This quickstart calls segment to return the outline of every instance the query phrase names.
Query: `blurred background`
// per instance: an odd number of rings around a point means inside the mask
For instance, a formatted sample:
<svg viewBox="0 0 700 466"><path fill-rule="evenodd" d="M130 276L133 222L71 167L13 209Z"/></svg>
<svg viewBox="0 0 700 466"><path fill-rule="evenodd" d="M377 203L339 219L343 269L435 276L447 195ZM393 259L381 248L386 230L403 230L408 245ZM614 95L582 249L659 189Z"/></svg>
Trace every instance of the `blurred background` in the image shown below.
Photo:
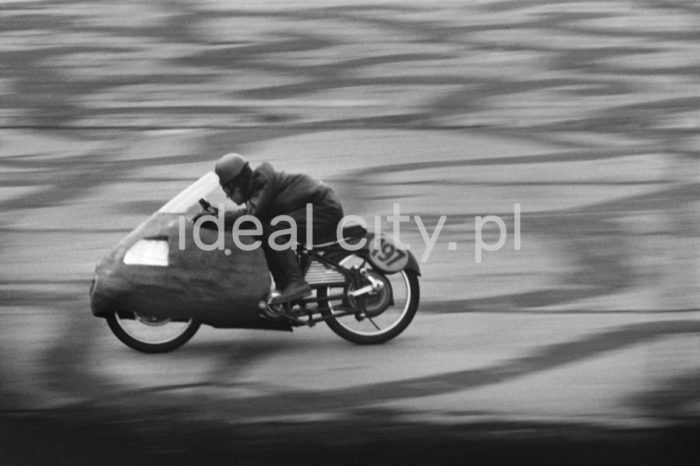
<svg viewBox="0 0 700 466"><path fill-rule="evenodd" d="M0 407L4 424L0 432L9 459L29 454L19 439L38 435L51 455L75 439L52 440L57 432L80 432L92 426L108 429L141 453L160 454L208 445L199 437L234 439L250 451L264 451L290 431L321 448L410 444L427 446L437 431L458 442L477 441L492 431L505 438L541 438L542 429L581 435L581 429L649 429L696 424L700 413L700 298L697 285L700 274L700 6L692 0L572 1L561 0L419 1L132 1L0 1ZM404 335L382 347L357 348L318 328L283 335L248 331L204 331L178 352L156 357L138 354L121 345L90 312L87 293L95 264L128 232L232 150L291 172L304 171L322 178L340 193L347 212L367 217L390 214L395 201L408 216L420 215L431 233L441 215L447 216L445 228L423 268L422 301L418 317ZM474 216L499 215L509 232L505 247L474 261ZM414 225L406 228L406 239L420 258L426 248ZM521 250L514 250L514 203L521 205ZM176 446L167 432L175 424L190 433ZM496 241L496 231L487 231L486 241Z"/></svg>

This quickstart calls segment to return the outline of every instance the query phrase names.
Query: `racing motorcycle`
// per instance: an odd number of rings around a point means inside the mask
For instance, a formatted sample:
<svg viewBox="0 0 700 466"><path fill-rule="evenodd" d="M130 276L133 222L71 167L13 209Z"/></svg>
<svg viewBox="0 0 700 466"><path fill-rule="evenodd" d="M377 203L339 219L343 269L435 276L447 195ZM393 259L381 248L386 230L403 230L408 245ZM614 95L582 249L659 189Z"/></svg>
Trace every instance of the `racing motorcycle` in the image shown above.
<svg viewBox="0 0 700 466"><path fill-rule="evenodd" d="M357 224L344 227L336 239L318 244L299 246L296 252L300 267L312 289L311 296L282 304L274 304L275 288L263 252L240 239L202 226L202 212L214 213L212 206L219 198L218 206L228 202L220 191L217 175L210 171L172 199L123 239L97 266L90 290L91 309L94 315L105 319L113 334L127 346L145 353L159 353L174 350L189 341L203 324L218 328L236 328L291 331L294 327L311 326L323 322L340 337L357 344L379 344L389 341L404 331L414 318L419 304L419 266L411 252L398 247L389 236L373 234Z"/></svg>

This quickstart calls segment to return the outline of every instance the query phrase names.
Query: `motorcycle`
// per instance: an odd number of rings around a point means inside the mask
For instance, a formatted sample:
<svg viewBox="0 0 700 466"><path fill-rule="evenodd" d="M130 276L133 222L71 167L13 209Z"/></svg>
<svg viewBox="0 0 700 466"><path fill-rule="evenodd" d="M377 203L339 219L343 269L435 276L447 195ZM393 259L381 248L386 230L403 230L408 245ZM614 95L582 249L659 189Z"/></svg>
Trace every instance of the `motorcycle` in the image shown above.
<svg viewBox="0 0 700 466"><path fill-rule="evenodd" d="M382 344L401 334L413 320L419 305L419 266L411 252L397 247L390 237L374 234L357 224L344 227L336 239L318 244L298 246L296 253L300 267L312 289L312 296L281 304L274 304L275 289L262 249L251 247L253 238L234 238L211 228L202 228L201 213L214 213L212 206L218 197L218 206L230 203L220 190L217 176L210 171L172 199L123 239L97 266L90 290L92 314L105 319L113 334L125 345L144 353L160 353L174 350L189 341L203 324L218 328L236 328L291 331L298 326L313 326L322 321L340 337L357 344Z"/></svg>

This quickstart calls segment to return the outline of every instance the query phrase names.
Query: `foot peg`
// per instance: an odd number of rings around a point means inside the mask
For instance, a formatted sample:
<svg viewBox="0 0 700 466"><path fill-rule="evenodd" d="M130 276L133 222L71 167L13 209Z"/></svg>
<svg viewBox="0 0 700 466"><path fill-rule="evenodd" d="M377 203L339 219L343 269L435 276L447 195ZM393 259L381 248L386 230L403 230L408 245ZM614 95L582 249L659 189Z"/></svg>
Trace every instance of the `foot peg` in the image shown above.
<svg viewBox="0 0 700 466"><path fill-rule="evenodd" d="M304 281L299 281L291 283L285 287L281 294L275 296L270 299L270 305L276 305L286 303L295 300L310 296L311 294L311 287Z"/></svg>
<svg viewBox="0 0 700 466"><path fill-rule="evenodd" d="M267 300L264 299L260 301L258 306L259 310L259 317L264 320L274 322L282 320L286 318L296 319L293 315L292 308L295 304L295 302L311 295L311 288L305 283L297 289L286 295L276 290L270 293Z"/></svg>

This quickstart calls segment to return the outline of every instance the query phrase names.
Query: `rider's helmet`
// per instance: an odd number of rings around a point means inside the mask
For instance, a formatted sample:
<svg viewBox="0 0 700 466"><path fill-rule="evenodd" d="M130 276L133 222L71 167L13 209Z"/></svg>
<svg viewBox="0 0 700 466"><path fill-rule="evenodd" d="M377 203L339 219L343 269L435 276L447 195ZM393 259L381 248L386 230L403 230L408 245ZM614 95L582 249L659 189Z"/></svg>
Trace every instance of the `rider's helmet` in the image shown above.
<svg viewBox="0 0 700 466"><path fill-rule="evenodd" d="M215 169L215 173L218 175L221 187L226 185L243 173L243 172L248 165L248 161L242 156L236 153L230 153L223 156L216 162Z"/></svg>

